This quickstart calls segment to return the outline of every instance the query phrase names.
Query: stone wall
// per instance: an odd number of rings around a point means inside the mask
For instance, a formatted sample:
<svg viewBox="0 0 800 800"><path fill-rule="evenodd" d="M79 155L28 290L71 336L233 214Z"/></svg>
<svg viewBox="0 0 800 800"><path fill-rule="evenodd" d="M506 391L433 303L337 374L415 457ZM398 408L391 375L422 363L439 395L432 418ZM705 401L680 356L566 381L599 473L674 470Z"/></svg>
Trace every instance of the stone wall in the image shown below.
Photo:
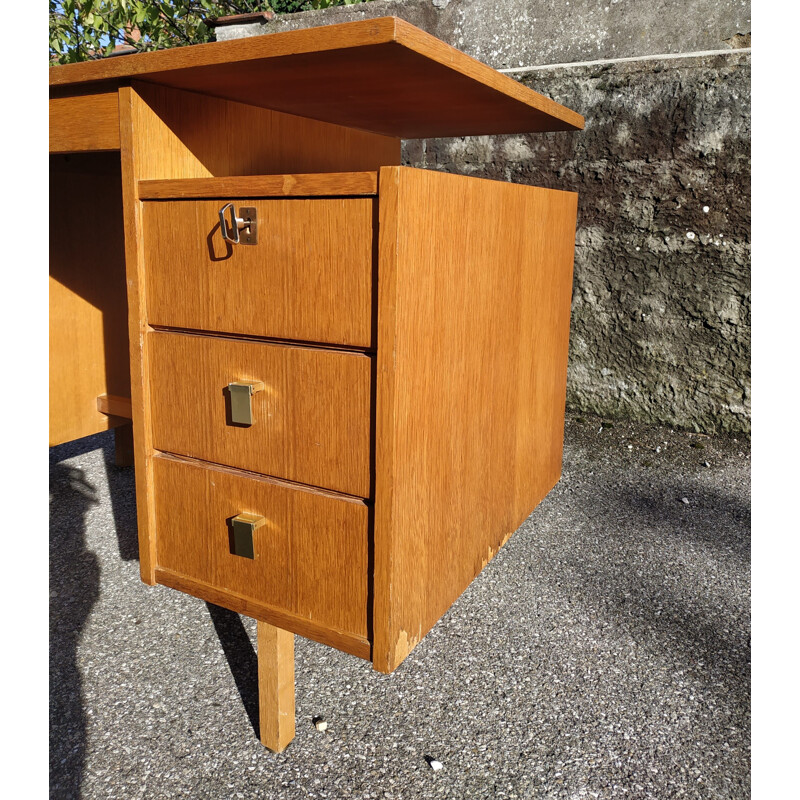
<svg viewBox="0 0 800 800"><path fill-rule="evenodd" d="M218 39L390 14L402 17L586 116L586 130L579 132L409 141L404 144L405 164L580 192L568 382L568 406L612 417L628 417L705 431L750 431L750 99L749 4L731 0L694 2L607 0L608 6L584 0L510 0L502 4L482 0L378 0L362 5L283 16L271 24L220 29Z"/></svg>

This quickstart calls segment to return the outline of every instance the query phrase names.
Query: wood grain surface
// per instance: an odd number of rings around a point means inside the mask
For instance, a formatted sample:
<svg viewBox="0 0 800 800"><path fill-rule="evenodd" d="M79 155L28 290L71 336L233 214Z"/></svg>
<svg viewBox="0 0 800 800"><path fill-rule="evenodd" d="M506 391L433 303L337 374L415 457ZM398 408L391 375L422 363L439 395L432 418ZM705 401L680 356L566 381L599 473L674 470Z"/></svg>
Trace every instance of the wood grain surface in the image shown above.
<svg viewBox="0 0 800 800"><path fill-rule="evenodd" d="M149 334L151 406L154 448L368 498L370 491L370 399L371 357L362 354L204 336L157 332ZM254 423L246 428L231 424L228 384L237 381L262 381L266 388L250 397Z"/></svg>
<svg viewBox="0 0 800 800"><path fill-rule="evenodd" d="M294 634L264 622L257 622L257 643L260 741L273 752L282 752L294 738L295 732L294 642Z"/></svg>
<svg viewBox="0 0 800 800"><path fill-rule="evenodd" d="M71 97L51 97L49 101L49 153L71 153L97 151L112 151L120 149L118 93L114 91L94 94L77 94Z"/></svg>
<svg viewBox="0 0 800 800"><path fill-rule="evenodd" d="M376 170L379 166L400 163L400 139L369 133L242 103L135 81L134 88L141 102L137 106L136 126L147 130L149 146L140 150L141 176L152 179L196 178L227 176Z"/></svg>
<svg viewBox="0 0 800 800"><path fill-rule="evenodd" d="M153 83L183 89L399 138L412 138L555 130L573 130L583 128L583 117L453 48L401 19L386 17L136 55L130 57L51 67L49 73L51 86L65 86L97 81L137 78Z"/></svg>
<svg viewBox="0 0 800 800"><path fill-rule="evenodd" d="M157 566L154 571L157 583L255 619L262 620L281 628L363 659L371 660L371 644L367 638L336 629L329 625L318 623L256 600L251 597L241 595Z"/></svg>
<svg viewBox="0 0 800 800"><path fill-rule="evenodd" d="M373 200L369 198L257 199L235 196L213 201L162 201L145 203L144 224L148 319L152 325L368 347L372 344ZM229 198L237 207L252 206L258 210L258 245L232 245L222 240L218 212Z"/></svg>
<svg viewBox="0 0 800 800"><path fill-rule="evenodd" d="M112 395L104 394L97 397L97 408L101 413L112 416L122 417L128 420L132 419L132 406L130 398L124 398Z"/></svg>
<svg viewBox="0 0 800 800"><path fill-rule="evenodd" d="M555 483L560 475L573 255L577 194L390 166L380 171L380 264L377 375L374 646L374 668L392 671L475 577Z"/></svg>
<svg viewBox="0 0 800 800"><path fill-rule="evenodd" d="M100 432L125 422L118 418L112 418L98 410L97 397L104 394L128 395L130 391L127 327L127 310L119 154L115 153L88 153L68 156L50 155L49 304L49 385L50 407L49 442L51 446Z"/></svg>
<svg viewBox="0 0 800 800"><path fill-rule="evenodd" d="M153 458L158 567L220 590L224 606L226 592L274 608L319 626L366 639L367 585L368 508L361 501L296 487L252 475L161 456ZM267 521L254 535L254 560L231 554L229 519L245 511L263 516ZM284 627L286 621L267 620Z"/></svg>
<svg viewBox="0 0 800 800"><path fill-rule="evenodd" d="M244 176L171 180L142 181L139 185L139 198L143 200L166 199L182 199L227 198L241 196L260 198L347 195L375 195L377 191L377 171L367 172L324 173Z"/></svg>
<svg viewBox="0 0 800 800"><path fill-rule="evenodd" d="M152 165L146 154L159 143L151 135L153 129L147 125L151 119L142 100L131 87L120 87L119 92L122 187L128 312L127 316L130 371L130 391L133 429L134 457L140 573L143 582L151 585L155 584L156 551L155 522L152 488L153 477L152 462L153 454L148 369L148 356L146 345L147 322L142 237L142 203L138 200L136 188L139 179L165 177L161 174L151 174Z"/></svg>

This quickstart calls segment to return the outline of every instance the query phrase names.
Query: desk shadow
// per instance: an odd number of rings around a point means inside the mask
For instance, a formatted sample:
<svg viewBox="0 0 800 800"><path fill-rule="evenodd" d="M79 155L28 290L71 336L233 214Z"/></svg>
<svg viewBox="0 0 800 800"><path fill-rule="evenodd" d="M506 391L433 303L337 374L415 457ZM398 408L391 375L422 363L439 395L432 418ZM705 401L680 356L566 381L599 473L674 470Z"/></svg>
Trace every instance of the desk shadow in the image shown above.
<svg viewBox="0 0 800 800"><path fill-rule="evenodd" d="M103 446L104 458L113 518L120 558L124 561L139 561L139 549L134 466L119 467L115 463L114 431L107 434L102 434L107 437Z"/></svg>
<svg viewBox="0 0 800 800"><path fill-rule="evenodd" d="M86 516L91 506L97 504L96 490L86 479L82 470L60 463L56 459L50 466L49 642L50 788L50 798L79 798L86 754L86 719L83 707L81 680L77 662L77 651L83 627L99 595L100 568L97 557L85 547Z"/></svg>
<svg viewBox="0 0 800 800"><path fill-rule="evenodd" d="M120 558L124 561L139 560L139 552L135 484L135 474L133 466L120 467L115 464L115 452L114 431L113 429L49 448L51 465L97 450L102 448L111 506Z"/></svg>
<svg viewBox="0 0 800 800"><path fill-rule="evenodd" d="M240 617L237 613L210 603L206 603L210 615L246 712L249 718L257 738L260 738L258 683L258 669L257 656Z"/></svg>

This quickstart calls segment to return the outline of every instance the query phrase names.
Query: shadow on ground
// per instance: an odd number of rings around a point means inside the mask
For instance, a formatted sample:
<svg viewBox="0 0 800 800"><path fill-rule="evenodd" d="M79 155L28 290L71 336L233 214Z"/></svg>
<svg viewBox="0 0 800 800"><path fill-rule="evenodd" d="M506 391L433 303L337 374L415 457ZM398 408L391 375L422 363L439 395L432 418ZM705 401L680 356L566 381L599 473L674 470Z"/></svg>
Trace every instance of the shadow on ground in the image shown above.
<svg viewBox="0 0 800 800"><path fill-rule="evenodd" d="M100 572L97 557L85 548L85 521L90 508L97 503L96 488L86 481L82 470L55 462L50 469L50 590L49 617L50 653L50 797L79 798L86 750L86 719L82 697L81 679L77 663L77 650L82 630L99 595Z"/></svg>
<svg viewBox="0 0 800 800"><path fill-rule="evenodd" d="M109 500L119 556L123 562L139 560L134 477L134 468L115 466L113 431L50 448L49 572L50 796L54 798L80 798L87 749L86 734L87 722L78 659L78 649L82 634L100 593L100 569L98 557L86 547L90 512L101 503L101 495ZM208 603L208 611L255 735L259 736L257 657L239 614ZM85 470L74 466L75 460L100 450L107 485L96 486L87 480Z"/></svg>

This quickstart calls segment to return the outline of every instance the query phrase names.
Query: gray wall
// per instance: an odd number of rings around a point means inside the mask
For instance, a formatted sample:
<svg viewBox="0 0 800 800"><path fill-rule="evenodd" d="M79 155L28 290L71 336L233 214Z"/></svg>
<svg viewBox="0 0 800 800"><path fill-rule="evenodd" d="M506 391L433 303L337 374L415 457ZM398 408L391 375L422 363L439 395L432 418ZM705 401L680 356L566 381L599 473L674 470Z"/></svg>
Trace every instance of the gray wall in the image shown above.
<svg viewBox="0 0 800 800"><path fill-rule="evenodd" d="M407 20L587 117L584 132L406 141L403 160L411 165L578 191L580 195L568 382L568 406L612 417L630 417L704 431L750 431L750 33L749 3L732 0L606 0L606 4L585 0L378 0L362 5L283 16L266 25L236 26L218 29L219 40L392 14Z"/></svg>

